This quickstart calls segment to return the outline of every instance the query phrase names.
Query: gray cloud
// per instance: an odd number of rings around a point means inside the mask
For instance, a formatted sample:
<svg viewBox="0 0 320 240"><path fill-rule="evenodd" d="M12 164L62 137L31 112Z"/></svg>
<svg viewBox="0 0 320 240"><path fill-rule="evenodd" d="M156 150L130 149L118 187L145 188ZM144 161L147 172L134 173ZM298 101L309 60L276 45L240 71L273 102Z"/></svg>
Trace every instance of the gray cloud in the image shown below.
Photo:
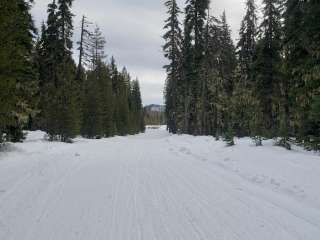
<svg viewBox="0 0 320 240"><path fill-rule="evenodd" d="M114 55L120 67L125 65L133 77L138 77L141 83L142 95L144 104L157 103L163 103L163 96L162 96L165 79L165 74L162 67L165 63L161 48L163 41L161 37L163 34L163 22L166 17L166 10L163 4L165 0L116 0L112 1L100 0L74 0L73 12L76 16L74 21L75 31L75 42L78 38L81 15L85 14L90 21L98 24L106 37L107 41L106 52L109 56ZM211 12L216 16L221 15L222 11L226 10L228 20L232 28L234 40L237 38L240 22L244 13L244 0L212 0L211 7ZM47 5L52 0L36 0L33 10L33 14L38 27L42 21L46 19L46 13ZM185 0L177 0L183 10Z"/></svg>

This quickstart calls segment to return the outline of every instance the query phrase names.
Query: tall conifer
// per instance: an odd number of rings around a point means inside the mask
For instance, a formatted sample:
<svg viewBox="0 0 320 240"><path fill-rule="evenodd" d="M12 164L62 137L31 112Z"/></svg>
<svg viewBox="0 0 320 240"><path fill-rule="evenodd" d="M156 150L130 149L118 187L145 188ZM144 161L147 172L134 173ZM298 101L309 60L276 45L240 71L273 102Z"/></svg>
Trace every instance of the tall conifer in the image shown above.
<svg viewBox="0 0 320 240"><path fill-rule="evenodd" d="M181 12L177 4L176 0L168 0L165 4L168 9L168 13L169 17L165 22L166 23L164 29L168 30L163 37L166 43L163 48L165 55L169 62L165 67L167 72L167 76L165 90L166 115L168 127L168 130L173 133L177 133L180 127L178 123L183 113L179 107L179 105L183 104L183 88L181 80L181 59L182 37L182 31L180 27L179 16Z"/></svg>

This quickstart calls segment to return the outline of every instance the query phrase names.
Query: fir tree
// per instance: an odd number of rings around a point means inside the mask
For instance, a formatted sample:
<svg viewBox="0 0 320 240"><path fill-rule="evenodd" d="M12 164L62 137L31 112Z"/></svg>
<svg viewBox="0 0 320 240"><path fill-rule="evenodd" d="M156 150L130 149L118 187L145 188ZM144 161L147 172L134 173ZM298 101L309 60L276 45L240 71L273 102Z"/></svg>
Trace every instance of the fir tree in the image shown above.
<svg viewBox="0 0 320 240"><path fill-rule="evenodd" d="M103 62L105 55L104 50L106 41L101 32L99 28L100 27L96 27L90 39L90 69L86 83L85 90L85 94L83 119L82 134L89 138L99 138L105 135L104 128L105 126L103 122L105 120L105 108L104 97L107 92L106 86L105 84L108 79L108 72L107 68Z"/></svg>
<svg viewBox="0 0 320 240"><path fill-rule="evenodd" d="M285 24L285 36L284 40L285 60L285 71L286 77L290 80L289 84L290 110L292 116L291 120L293 128L289 134L297 136L297 141L303 143L307 148L314 149L319 149L319 123L316 119L318 109L319 89L319 51L319 44L320 40L317 33L319 30L319 24L316 23L319 21L320 3L316 1L301 1L287 0L285 5L286 9L284 14Z"/></svg>
<svg viewBox="0 0 320 240"><path fill-rule="evenodd" d="M203 66L203 71L204 75L203 80L203 92L204 96L203 101L203 111L208 114L207 117L203 124L208 126L202 126L206 130L205 134L211 135L216 137L216 139L220 138L222 131L222 112L221 97L224 93L222 82L220 71L220 60L219 62L222 47L221 42L221 21L214 17L209 17L207 25L206 38L206 48L205 63Z"/></svg>
<svg viewBox="0 0 320 240"><path fill-rule="evenodd" d="M102 78L101 87L102 93L101 98L102 104L103 102L102 109L102 123L103 133L105 137L110 137L115 135L115 125L113 117L114 107L114 101L115 101L112 90L112 82L110 72L110 67L103 63L102 68L102 73L101 80Z"/></svg>
<svg viewBox="0 0 320 240"><path fill-rule="evenodd" d="M257 15L255 1L253 0L247 0L246 5L246 13L241 23L241 27L239 33L240 37L239 41L237 45L237 50L239 61L239 65L241 77L241 81L244 82L244 87L250 86L253 81L252 72L252 65L254 61L256 45L257 33Z"/></svg>
<svg viewBox="0 0 320 240"><path fill-rule="evenodd" d="M222 81L222 85L223 89L221 101L222 105L222 118L223 124L222 128L224 133L225 141L230 145L234 145L233 139L234 135L234 120L232 108L232 96L234 88L235 71L237 63L236 57L235 50L231 37L231 31L226 19L226 15L224 11L221 20L221 50L219 58L219 73Z"/></svg>
<svg viewBox="0 0 320 240"><path fill-rule="evenodd" d="M258 135L266 137L273 137L276 135L278 123L277 124L278 112L278 103L280 94L281 68L282 59L281 58L281 41L282 33L280 5L280 1L263 0L264 7L263 11L264 17L260 27L261 34L259 42L257 44L257 57L254 63L255 82L255 87L254 91L256 95L257 107L256 111L261 108L263 119L262 128L254 128L256 129L260 129L258 133L252 133L257 136Z"/></svg>
<svg viewBox="0 0 320 240"><path fill-rule="evenodd" d="M89 61L90 53L89 54L90 44L90 39L92 34L89 28L91 24L84 15L81 21L81 26L80 39L81 40L76 43L79 45L78 49L79 53L79 57L78 62L76 80L80 83L82 79L84 74L84 67L88 65Z"/></svg>
<svg viewBox="0 0 320 240"><path fill-rule="evenodd" d="M115 134L118 134L119 130L118 128L118 124L120 121L119 104L118 106L117 95L118 97L120 93L119 74L118 68L116 64L115 58L112 55L110 65L110 74L112 85L112 90L114 101L114 106L115 106L113 110L113 119L115 124L114 126L114 130Z"/></svg>
<svg viewBox="0 0 320 240"><path fill-rule="evenodd" d="M58 0L58 6L54 0L48 7L48 16L47 27L42 39L43 43L43 61L44 65L40 74L42 85L41 95L43 110L43 129L47 131L52 140L68 141L79 133L79 110L77 104L77 95L79 92L79 85L75 84L75 78L76 68L72 56L72 39L71 41L73 27L72 24L72 16L70 9L73 1L67 0Z"/></svg>
<svg viewBox="0 0 320 240"><path fill-rule="evenodd" d="M201 85L201 70L204 58L205 44L205 24L209 2L208 0L188 0L185 12L184 34L183 59L183 80L185 83L184 97L185 101L185 117L184 132L196 135L200 134L201 130Z"/></svg>
<svg viewBox="0 0 320 240"><path fill-rule="evenodd" d="M165 55L165 57L169 60L169 64L165 66L167 73L167 77L165 91L166 115L168 130L173 133L177 133L179 130L179 126L178 122L182 118L178 118L184 113L177 107L182 104L183 100L181 95L182 95L181 77L180 73L181 59L182 31L180 27L179 16L181 12L175 0L168 0L165 4L168 9L169 18L164 22L166 23L164 29L168 30L163 37L166 43L163 48Z"/></svg>
<svg viewBox="0 0 320 240"><path fill-rule="evenodd" d="M308 89L311 94L311 108L309 117L310 121L309 140L312 149L319 150L320 148L320 129L319 118L318 118L320 110L319 106L320 98L320 47L319 45L320 41L319 30L320 32L320 27L318 23L320 19L320 2L315 0L311 0L307 2L305 15L304 28L306 32L307 39L305 46L310 54L307 62L306 71L304 78L308 87Z"/></svg>
<svg viewBox="0 0 320 240"><path fill-rule="evenodd" d="M118 114L117 125L118 134L122 136L127 135L130 130L129 127L129 104L128 100L129 98L128 94L129 94L128 90L129 84L126 74L125 69L123 72L118 75L118 81L119 91L116 98L118 110Z"/></svg>
<svg viewBox="0 0 320 240"><path fill-rule="evenodd" d="M55 102L55 98L51 98L55 94L55 90L58 86L58 74L57 76L59 59L56 49L58 44L58 41L57 14L56 16L57 6L55 0L53 0L48 6L48 14L47 25L42 24L41 33L41 37L38 44L37 49L38 60L39 68L39 77L40 99L40 110L41 110L39 118L40 122L40 128L45 131L54 135L54 130L57 126L55 117L57 113Z"/></svg>
<svg viewBox="0 0 320 240"><path fill-rule="evenodd" d="M253 89L255 82L253 76L253 65L255 58L256 54L255 52L256 48L257 32L257 17L255 1L253 0L247 0L246 5L246 13L241 23L240 33L239 31L240 38L237 47L238 63L236 80L235 87L233 95L232 103L234 112L235 124L235 129L237 136L241 137L250 135L250 123L254 109L254 104L255 100L253 97Z"/></svg>
<svg viewBox="0 0 320 240"><path fill-rule="evenodd" d="M140 89L140 85L138 80L134 80L133 82L132 80L131 101L133 118L135 133L143 132L145 131L144 114L142 104L141 94Z"/></svg>
<svg viewBox="0 0 320 240"><path fill-rule="evenodd" d="M1 2L0 15L0 29L1 33L0 40L1 44L0 51L0 124L0 143L5 140L10 141L19 141L23 139L23 135L22 131L25 125L28 123L29 117L34 111L32 102L37 90L36 84L37 78L34 67L33 58L33 41L35 30L30 12L30 1L15 0Z"/></svg>

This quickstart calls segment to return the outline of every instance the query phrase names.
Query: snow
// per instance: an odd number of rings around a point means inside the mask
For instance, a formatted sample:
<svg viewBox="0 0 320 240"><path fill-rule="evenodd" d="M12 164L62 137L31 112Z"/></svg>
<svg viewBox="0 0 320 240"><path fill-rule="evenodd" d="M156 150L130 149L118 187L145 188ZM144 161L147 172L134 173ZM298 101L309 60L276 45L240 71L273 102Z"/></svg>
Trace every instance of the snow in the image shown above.
<svg viewBox="0 0 320 240"><path fill-rule="evenodd" d="M75 144L67 144L44 141L44 132L30 132L25 143L8 145L5 152L0 153L0 239L11 240L80 240L97 239L120 240L291 240L320 240L320 158L317 154L305 152L298 148L291 152L273 145L271 141L266 142L264 147L254 147L249 139L237 140L236 147L225 147L224 143L209 137L173 136L165 132L165 126L158 129L148 129L146 133L140 135L97 140L76 139Z"/></svg>

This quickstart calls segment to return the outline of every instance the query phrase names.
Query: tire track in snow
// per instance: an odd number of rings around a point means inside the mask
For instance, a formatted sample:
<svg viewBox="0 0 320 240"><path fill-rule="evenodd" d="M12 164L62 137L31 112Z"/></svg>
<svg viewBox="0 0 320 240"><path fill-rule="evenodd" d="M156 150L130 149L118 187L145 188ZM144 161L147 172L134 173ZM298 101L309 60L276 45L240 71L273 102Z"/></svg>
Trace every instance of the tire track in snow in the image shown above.
<svg viewBox="0 0 320 240"><path fill-rule="evenodd" d="M2 201L6 210L6 215L13 220L0 222L0 237L7 240L27 239L38 240L48 239L57 240L63 239L74 240L100 239L121 240L271 240L317 240L320 233L320 224L316 213L308 214L308 206L301 205L284 195L266 189L259 185L247 181L236 174L208 161L208 154L218 153L212 157L221 157L224 150L219 142L209 151L210 143L209 138L202 138L170 136L163 131L157 130L134 136L88 141L83 144L65 148L59 156L64 157L63 161L58 160L46 153L41 153L43 158L50 158L50 164L41 167L44 180L39 182L39 177L32 177L18 187L24 194L26 202L12 198L13 204L8 203L8 198ZM3 229L7 228L12 231L19 228L24 234L19 236L19 232L6 233ZM36 174L38 170L31 160L29 169ZM36 201L30 210L22 208L29 205L34 198ZM76 149L79 153L79 159L70 157ZM15 204L18 206L21 216L15 216ZM11 191L15 188L12 184Z"/></svg>
<svg viewBox="0 0 320 240"><path fill-rule="evenodd" d="M189 164L189 169L197 167L196 168L204 174L209 179L216 175L221 178L215 182L224 185L230 185L229 193L233 192L232 189L236 189L236 186L242 185L243 194L229 195L232 197L243 203L243 206L248 206L246 200L251 203L250 208L254 207L254 213L260 213L264 218L267 217L267 218L264 224L265 227L267 222L272 228L269 230L273 230L277 229L276 233L277 232L285 231L287 235L291 239L295 239L297 235L300 235L296 231L297 227L292 226L287 229L286 221L280 221L276 218L272 217L268 217L265 212L261 211L262 207L260 206L266 207L267 203L267 209L275 208L276 209L284 214L288 214L295 218L305 222L312 229L313 225L313 232L316 231L320 234L319 230L320 226L315 222L301 217L296 214L288 209L285 205L278 204L274 204L274 202L270 202L265 196L257 194L253 194L252 189L248 189L248 184L244 188L243 183L239 177L232 175L224 169L215 167L206 168L207 164L199 161L199 157L190 152L188 155L188 151L183 151L184 158L188 161L183 162L184 166ZM255 206L251 204L259 201L259 205ZM255 189L259 188L253 184L249 184ZM302 239L307 236L302 235L301 238ZM236 218L236 215L232 216ZM238 221L241 222L241 219ZM271 223L276 222L273 224Z"/></svg>

